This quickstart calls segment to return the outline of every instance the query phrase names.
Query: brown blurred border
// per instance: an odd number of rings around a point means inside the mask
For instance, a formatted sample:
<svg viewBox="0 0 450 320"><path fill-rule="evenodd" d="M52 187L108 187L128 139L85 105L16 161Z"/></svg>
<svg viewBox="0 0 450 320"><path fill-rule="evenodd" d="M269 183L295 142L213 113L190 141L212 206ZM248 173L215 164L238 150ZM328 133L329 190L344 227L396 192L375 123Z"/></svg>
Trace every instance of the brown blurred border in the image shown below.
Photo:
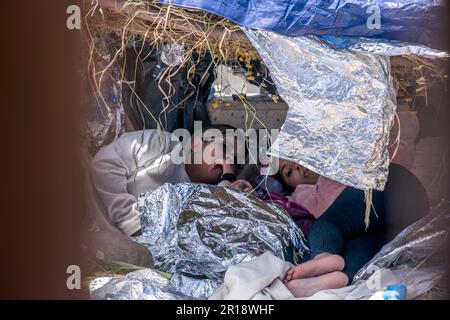
<svg viewBox="0 0 450 320"><path fill-rule="evenodd" d="M441 36L442 40L445 44L445 49L450 52L450 0L445 1L447 8L443 18L444 21L442 22L445 26L445 31ZM450 300L450 237L447 237L447 255L446 259L447 265L447 295L448 295L447 299ZM450 112L447 112L447 137L448 137L447 141L450 141ZM446 195L447 199L450 199L450 181L447 181L446 189L447 189ZM447 60L447 74L449 74L450 68L450 62ZM450 87L450 78L447 78L447 92ZM450 168L450 157L448 157L447 168ZM446 108L450 108L450 104L447 100ZM450 148L448 145L447 148ZM447 97L449 96L447 93Z"/></svg>
<svg viewBox="0 0 450 320"><path fill-rule="evenodd" d="M82 174L78 158L78 112L80 97L79 54L81 31L70 31L66 28L67 6L81 3L77 0L46 0L42 1L2 1L1 36L1 138L2 143L0 180L2 200L1 205L0 234L0 298L17 299L74 299L88 297L82 290L68 290L66 286L66 270L68 265L81 265L79 246L79 232L82 215Z"/></svg>

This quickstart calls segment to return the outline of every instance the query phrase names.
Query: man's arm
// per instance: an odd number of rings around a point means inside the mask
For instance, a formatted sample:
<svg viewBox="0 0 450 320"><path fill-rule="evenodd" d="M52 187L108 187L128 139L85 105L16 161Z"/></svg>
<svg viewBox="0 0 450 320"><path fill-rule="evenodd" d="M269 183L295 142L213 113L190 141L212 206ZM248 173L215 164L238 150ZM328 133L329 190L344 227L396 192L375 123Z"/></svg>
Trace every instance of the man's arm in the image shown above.
<svg viewBox="0 0 450 320"><path fill-rule="evenodd" d="M124 160L113 148L108 146L100 151L93 160L91 166L91 173L92 181L97 197L100 201L103 208L113 222L128 236L133 234L140 229L140 223L138 214L135 208L137 200L133 195L129 194L127 187L127 173L129 169L129 165Z"/></svg>
<svg viewBox="0 0 450 320"><path fill-rule="evenodd" d="M155 130L146 130L137 132L129 133L123 135L112 143L102 148L93 159L91 163L91 176L93 181L93 185L102 206L112 221L127 235L132 235L140 230L140 221L138 212L136 210L137 200L135 196L129 192L127 186L128 178L136 174L139 168L147 166L160 156L168 151L174 144L170 134Z"/></svg>

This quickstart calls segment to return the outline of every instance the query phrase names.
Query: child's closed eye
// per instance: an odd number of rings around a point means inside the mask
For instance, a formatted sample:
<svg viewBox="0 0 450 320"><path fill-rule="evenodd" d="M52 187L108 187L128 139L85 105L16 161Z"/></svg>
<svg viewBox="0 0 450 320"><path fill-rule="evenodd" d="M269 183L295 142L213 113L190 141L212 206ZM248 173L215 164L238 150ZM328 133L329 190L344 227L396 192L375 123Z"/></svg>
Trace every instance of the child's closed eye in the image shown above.
<svg viewBox="0 0 450 320"><path fill-rule="evenodd" d="M286 173L286 177L289 178L291 175L293 170L291 169L293 168L289 168Z"/></svg>

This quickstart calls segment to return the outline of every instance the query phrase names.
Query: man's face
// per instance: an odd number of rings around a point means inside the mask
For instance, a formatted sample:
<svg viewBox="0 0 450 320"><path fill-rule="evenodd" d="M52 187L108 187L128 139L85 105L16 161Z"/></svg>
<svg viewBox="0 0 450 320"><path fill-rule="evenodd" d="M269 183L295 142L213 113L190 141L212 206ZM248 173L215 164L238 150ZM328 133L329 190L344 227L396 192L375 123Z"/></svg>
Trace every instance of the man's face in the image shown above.
<svg viewBox="0 0 450 320"><path fill-rule="evenodd" d="M192 148L195 170L197 171L197 175L203 183L216 184L220 182L221 176L225 173L236 173L235 162L235 156L237 152L237 145L228 141L224 138L217 138L197 140L193 140Z"/></svg>

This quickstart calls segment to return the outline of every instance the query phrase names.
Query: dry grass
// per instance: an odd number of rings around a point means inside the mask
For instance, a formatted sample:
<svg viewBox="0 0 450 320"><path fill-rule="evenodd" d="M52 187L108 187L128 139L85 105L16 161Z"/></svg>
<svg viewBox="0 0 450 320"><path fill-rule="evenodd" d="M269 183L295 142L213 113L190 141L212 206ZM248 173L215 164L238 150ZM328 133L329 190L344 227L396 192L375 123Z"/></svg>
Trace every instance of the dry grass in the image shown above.
<svg viewBox="0 0 450 320"><path fill-rule="evenodd" d="M195 73L196 64L207 54L211 54L213 59L205 74L206 75L211 67L214 71L221 63L240 60L245 62L247 79L254 79L252 60L259 59L259 55L237 25L228 20L200 10L195 10L163 5L153 0L139 1L124 1L123 7L119 10L112 10L105 7L109 0L103 0L102 7L97 0L87 6L85 20L85 38L89 47L88 70L88 79L101 107L108 111L109 107L103 96L102 89L111 77L117 77L111 74L114 67L119 66L120 74L116 81L121 81L122 85L127 85L134 96L138 99L155 122L163 129L160 119L162 115L156 115L151 112L140 99L135 92L135 81L126 81L124 76L126 47L137 39L144 41L152 48L159 49L166 43L176 44L185 46L181 64L167 66L164 76L160 78L159 87L164 96L165 107L161 113L168 112L171 99L174 93L171 78L179 73L182 68L188 67L186 82L195 88L192 79ZM256 115L256 110L241 92L235 92L236 96L240 99L247 112L264 127L265 126ZM142 52L138 52L135 66L143 62ZM109 48L113 55L104 60L105 47ZM115 43L107 42L112 38L112 34L116 39ZM164 90L161 80L169 89ZM274 96L274 101L279 98Z"/></svg>
<svg viewBox="0 0 450 320"><path fill-rule="evenodd" d="M91 269L91 278L102 277L111 277L115 278L120 277L129 273L132 272L144 269L146 268L119 261L107 261L95 259L89 259L90 264L89 268ZM171 273L161 272L163 271L153 270L169 280L171 277Z"/></svg>
<svg viewBox="0 0 450 320"><path fill-rule="evenodd" d="M411 107L411 111L416 111L415 104L417 97L423 97L425 100L426 106L428 106L429 94L429 88L439 83L445 84L448 77L446 67L447 60L437 60L427 59L412 55L404 55L406 56L395 57L391 57L392 73L394 80L398 86L398 101L406 103Z"/></svg>
<svg viewBox="0 0 450 320"><path fill-rule="evenodd" d="M110 73L113 66L119 64L122 71L121 79L114 80L124 80L123 74L125 68L124 57L127 44L132 43L138 38L157 49L168 43L183 45L185 49L181 64L168 67L164 80L171 89L170 78L175 75L184 67L189 66L186 81L192 85L191 78L195 72L195 65L192 61L193 52L199 61L207 53L211 53L214 59L210 67L215 69L220 63L238 60L245 61L247 79L254 79L252 60L260 60L259 55L237 25L227 19L199 10L182 8L174 6L161 4L153 0L129 1L122 0L123 4L121 8L114 8L109 0L96 0L86 4L87 13L85 17L85 36L89 49L89 80L94 91L99 96L104 108L108 109L108 105L100 92L106 77L111 77ZM393 75L399 89L399 100L407 103L413 107L416 96L423 96L427 99L428 87L439 81L446 81L445 69L440 61L434 61L414 56L394 57L392 63ZM109 59L108 63L99 63L98 53L106 46L113 47L113 55ZM256 111L240 92L236 92L237 97L242 97L242 103L249 114L256 115ZM160 85L168 106L173 90L164 91ZM116 39L115 44L97 40L102 39L111 39L111 34L115 35ZM147 111L157 123L161 115L152 115L148 107ZM134 94L134 86L126 81L121 82L129 87ZM273 98L278 101L278 96Z"/></svg>
<svg viewBox="0 0 450 320"><path fill-rule="evenodd" d="M206 75L211 67L214 71L220 64L236 60L245 63L247 80L254 80L252 61L257 60L262 62L257 52L236 24L229 20L204 11L160 4L154 0L117 0L123 3L118 9L113 0L94 0L86 2L85 33L89 53L88 64L88 79L101 110L109 111L110 107L103 95L104 87L120 80L122 86L128 86L132 95L139 101L144 110L156 122L158 128L165 130L161 120L166 113L179 106L171 104L171 98L175 93L171 79L184 68L188 68L186 80L194 89L190 95L196 94L192 78L195 73L196 63L203 57L209 52L214 58L204 75ZM126 47L137 39L144 41L157 50L167 43L183 45L184 53L180 64L168 66L158 85L164 97L164 107L160 114L153 114L135 92L136 75L131 81L124 76L126 61ZM398 102L407 103L411 111L415 111L415 101L417 97L424 97L428 105L428 88L438 82L446 82L447 77L443 62L426 59L415 56L392 57L392 73L398 88ZM265 124L259 119L255 108L241 92L235 92L235 96L239 98L249 118L259 123L265 129ZM134 63L136 67L145 59L140 51ZM275 103L279 100L279 96L273 96ZM110 52L109 56L105 58L105 52ZM263 89L265 83L260 84Z"/></svg>

